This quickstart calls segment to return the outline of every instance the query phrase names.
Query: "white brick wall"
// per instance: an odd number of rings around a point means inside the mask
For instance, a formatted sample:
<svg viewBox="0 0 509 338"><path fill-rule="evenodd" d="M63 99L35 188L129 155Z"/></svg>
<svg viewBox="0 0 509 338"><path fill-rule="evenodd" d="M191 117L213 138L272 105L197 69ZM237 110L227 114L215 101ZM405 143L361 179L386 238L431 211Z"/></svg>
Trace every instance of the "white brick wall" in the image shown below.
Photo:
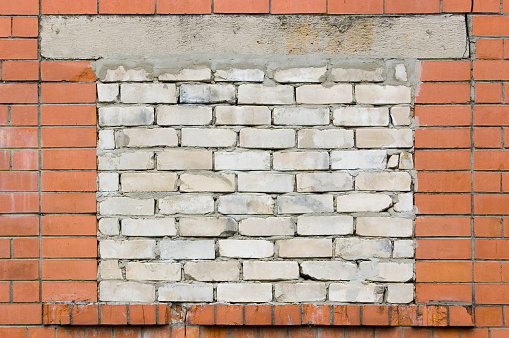
<svg viewBox="0 0 509 338"><path fill-rule="evenodd" d="M124 66L108 70L103 83L98 83L98 170L98 216L100 301L116 302L171 302L292 303L296 302L411 303L414 298L414 227L413 112L414 74L405 71L395 80L397 62L376 60L345 64L331 63L301 65L268 63L264 67L231 65L226 62L157 70L157 75L145 70L125 70Z"/></svg>

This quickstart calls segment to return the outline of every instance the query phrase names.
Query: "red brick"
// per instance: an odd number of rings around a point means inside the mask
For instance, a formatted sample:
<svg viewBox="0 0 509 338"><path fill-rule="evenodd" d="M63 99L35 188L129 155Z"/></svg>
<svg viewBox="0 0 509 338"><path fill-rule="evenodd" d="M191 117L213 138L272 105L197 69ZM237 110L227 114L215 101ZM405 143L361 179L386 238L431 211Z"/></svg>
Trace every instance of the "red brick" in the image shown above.
<svg viewBox="0 0 509 338"><path fill-rule="evenodd" d="M96 213L96 202L95 193L43 193L41 199L42 213Z"/></svg>
<svg viewBox="0 0 509 338"><path fill-rule="evenodd" d="M432 331L432 338L460 338L460 334L459 329L455 328L433 328Z"/></svg>
<svg viewBox="0 0 509 338"><path fill-rule="evenodd" d="M474 172L474 192L501 192L501 173L485 172Z"/></svg>
<svg viewBox="0 0 509 338"><path fill-rule="evenodd" d="M416 98L416 103L465 103L470 101L470 83L424 83L420 85L420 90L418 95Z"/></svg>
<svg viewBox="0 0 509 338"><path fill-rule="evenodd" d="M476 103L502 103L502 83L475 83L475 99Z"/></svg>
<svg viewBox="0 0 509 338"><path fill-rule="evenodd" d="M81 238L42 238L42 257L47 258L97 258L97 238L79 237Z"/></svg>
<svg viewBox="0 0 509 338"><path fill-rule="evenodd" d="M385 0L385 13L440 13L440 0L429 0L425 1L417 0Z"/></svg>
<svg viewBox="0 0 509 338"><path fill-rule="evenodd" d="M153 327L145 327L143 331L144 338L165 338L170 337L170 327L168 326L157 327L151 326ZM193 337L190 333L189 337ZM173 336L176 338L178 337Z"/></svg>
<svg viewBox="0 0 509 338"><path fill-rule="evenodd" d="M483 282L502 282L502 277L501 264L498 262L474 262L474 280L476 283Z"/></svg>
<svg viewBox="0 0 509 338"><path fill-rule="evenodd" d="M509 170L509 151L492 151L489 150L485 151L474 151L474 170Z"/></svg>
<svg viewBox="0 0 509 338"><path fill-rule="evenodd" d="M417 106L414 108L415 112L415 121L418 126L470 126L471 120L471 110L470 106Z"/></svg>
<svg viewBox="0 0 509 338"><path fill-rule="evenodd" d="M509 106L474 106L474 124L477 126L505 126L509 125Z"/></svg>
<svg viewBox="0 0 509 338"><path fill-rule="evenodd" d="M0 172L0 191L38 191L37 177L37 173L33 172Z"/></svg>
<svg viewBox="0 0 509 338"><path fill-rule="evenodd" d="M42 280L97 280L97 262L94 260L42 260Z"/></svg>
<svg viewBox="0 0 509 338"><path fill-rule="evenodd" d="M493 338L505 338L509 334L509 330L507 329L490 329L490 337Z"/></svg>
<svg viewBox="0 0 509 338"><path fill-rule="evenodd" d="M34 150L17 150L12 152L12 170L37 170L39 166L38 159L38 151Z"/></svg>
<svg viewBox="0 0 509 338"><path fill-rule="evenodd" d="M38 124L38 111L37 106L11 106L11 126L34 126Z"/></svg>
<svg viewBox="0 0 509 338"><path fill-rule="evenodd" d="M70 304L43 304L43 323L46 325L51 324L66 325L70 324Z"/></svg>
<svg viewBox="0 0 509 338"><path fill-rule="evenodd" d="M472 262L416 262L416 282L472 282Z"/></svg>
<svg viewBox="0 0 509 338"><path fill-rule="evenodd" d="M97 234L96 227L96 216L81 216L75 215L69 216L42 216L41 225L41 234L44 236L63 236L67 235L82 236L92 236Z"/></svg>
<svg viewBox="0 0 509 338"><path fill-rule="evenodd" d="M509 304L509 285L505 284L504 285L490 284L479 284L479 283L475 285L475 300L476 304Z"/></svg>
<svg viewBox="0 0 509 338"><path fill-rule="evenodd" d="M503 85L504 89L503 88L504 92L504 103L509 103L509 83L504 83ZM509 46L509 43L508 44Z"/></svg>
<svg viewBox="0 0 509 338"><path fill-rule="evenodd" d="M41 128L41 137L42 147L70 147L74 148L87 147L96 147L96 127L55 127L53 128Z"/></svg>
<svg viewBox="0 0 509 338"><path fill-rule="evenodd" d="M74 325L95 325L99 324L98 305L91 304L81 305L77 304L73 304L72 311L72 321ZM87 337L91 336L87 331Z"/></svg>
<svg viewBox="0 0 509 338"><path fill-rule="evenodd" d="M474 316L472 312L472 308L467 306L449 306L449 326L474 326Z"/></svg>
<svg viewBox="0 0 509 338"><path fill-rule="evenodd" d="M183 2L179 0L157 0L157 13L160 14L210 14L212 6L212 0L194 0Z"/></svg>
<svg viewBox="0 0 509 338"><path fill-rule="evenodd" d="M288 332L288 328L284 327L261 327L260 330L260 338L272 338L283 337L287 337Z"/></svg>
<svg viewBox="0 0 509 338"><path fill-rule="evenodd" d="M333 325L360 325L360 319L361 321L360 312L360 306L352 305L333 305Z"/></svg>
<svg viewBox="0 0 509 338"><path fill-rule="evenodd" d="M383 0L367 0L361 2L357 0L328 0L328 13L331 14L383 14Z"/></svg>
<svg viewBox="0 0 509 338"><path fill-rule="evenodd" d="M84 328L80 327L58 327L57 330L57 337L60 338L85 338L85 332Z"/></svg>
<svg viewBox="0 0 509 338"><path fill-rule="evenodd" d="M269 13L269 4L270 4L269 0L214 0L214 13Z"/></svg>
<svg viewBox="0 0 509 338"><path fill-rule="evenodd" d="M417 194L415 197L415 202L419 214L469 214L471 209L471 199L470 195L448 194L444 195L434 194Z"/></svg>
<svg viewBox="0 0 509 338"><path fill-rule="evenodd" d="M399 306L391 306L390 311L390 320L391 318L390 326L412 326L421 324L418 314L418 306Z"/></svg>
<svg viewBox="0 0 509 338"><path fill-rule="evenodd" d="M6 303L10 302L10 282L1 282L0 285L0 303ZM1 333L1 328L0 331Z"/></svg>
<svg viewBox="0 0 509 338"><path fill-rule="evenodd" d="M216 325L243 325L243 309L242 305L216 305Z"/></svg>
<svg viewBox="0 0 509 338"><path fill-rule="evenodd" d="M501 174L502 180L502 192L509 192L509 173L503 173ZM501 190L497 190L498 193Z"/></svg>
<svg viewBox="0 0 509 338"><path fill-rule="evenodd" d="M234 327L230 329L231 334L230 337L233 338L257 338L258 336L258 331L256 327Z"/></svg>
<svg viewBox="0 0 509 338"><path fill-rule="evenodd" d="M202 327L201 330L201 337L204 338L228 338L229 336L229 331L227 327Z"/></svg>
<svg viewBox="0 0 509 338"><path fill-rule="evenodd" d="M95 75L93 71L91 63L87 61L43 61L41 64L41 77L42 81L59 81L82 82L88 82L95 81Z"/></svg>
<svg viewBox="0 0 509 338"><path fill-rule="evenodd" d="M128 2L121 0L100 0L99 12L102 14L155 14L155 0L131 0Z"/></svg>
<svg viewBox="0 0 509 338"><path fill-rule="evenodd" d="M40 302L39 295L40 289L39 282L17 282L13 284L13 302Z"/></svg>
<svg viewBox="0 0 509 338"><path fill-rule="evenodd" d="M417 242L416 254L415 255L417 259L441 259L471 259L471 239L418 239Z"/></svg>
<svg viewBox="0 0 509 338"><path fill-rule="evenodd" d="M96 169L96 150L95 149L91 150L42 150L42 169L49 169L47 170L56 169Z"/></svg>
<svg viewBox="0 0 509 338"><path fill-rule="evenodd" d="M472 3L474 4L473 8L473 12L479 13L482 12L495 13L499 13L500 11L500 0L476 0Z"/></svg>
<svg viewBox="0 0 509 338"><path fill-rule="evenodd" d="M41 177L42 181L42 191L96 191L96 172L87 172L79 171L81 172L72 171L68 172L60 171L55 172L43 172Z"/></svg>
<svg viewBox="0 0 509 338"><path fill-rule="evenodd" d="M13 17L12 22L12 36L17 37L37 37L39 28L38 19L37 17Z"/></svg>
<svg viewBox="0 0 509 338"><path fill-rule="evenodd" d="M96 106L61 106L45 105L41 107L41 125L89 125L96 126Z"/></svg>
<svg viewBox="0 0 509 338"><path fill-rule="evenodd" d="M465 12L467 13L471 11L471 1L473 0L442 0L442 12L446 13L447 12Z"/></svg>
<svg viewBox="0 0 509 338"><path fill-rule="evenodd" d="M325 13L327 10L327 0L316 0L312 1L304 0L271 0L271 14L281 14L304 13Z"/></svg>
<svg viewBox="0 0 509 338"><path fill-rule="evenodd" d="M94 103L96 100L96 87L95 83L43 83L41 86L41 98L43 103Z"/></svg>
<svg viewBox="0 0 509 338"><path fill-rule="evenodd" d="M428 284L416 283L416 303L426 303L439 301L442 302L459 302L472 303L472 288L471 284Z"/></svg>
<svg viewBox="0 0 509 338"><path fill-rule="evenodd" d="M45 302L67 301L84 302L97 302L97 282L42 282L42 301Z"/></svg>
<svg viewBox="0 0 509 338"><path fill-rule="evenodd" d="M156 324L156 305L139 305L129 304L129 325L152 325Z"/></svg>
<svg viewBox="0 0 509 338"><path fill-rule="evenodd" d="M331 325L331 309L329 305L321 305L307 304L303 304L303 314L302 325Z"/></svg>
<svg viewBox="0 0 509 338"><path fill-rule="evenodd" d="M301 325L301 305L275 305L273 309L274 317L274 325Z"/></svg>
<svg viewBox="0 0 509 338"><path fill-rule="evenodd" d="M371 325L382 326L389 325L389 309L387 306L379 305L362 305L362 325Z"/></svg>
<svg viewBox="0 0 509 338"><path fill-rule="evenodd" d="M501 128L474 128L474 146L478 148L501 148L501 140L502 132Z"/></svg>
<svg viewBox="0 0 509 338"><path fill-rule="evenodd" d="M101 312L101 316L100 321L102 325L127 325L127 305L106 305L102 304L100 308Z"/></svg>
<svg viewBox="0 0 509 338"><path fill-rule="evenodd" d="M11 254L11 240L6 238L4 239L0 239L0 258L10 258Z"/></svg>
<svg viewBox="0 0 509 338"><path fill-rule="evenodd" d="M509 80L509 61L495 60L481 60L479 61L474 61L473 75L474 79L478 81L501 80Z"/></svg>
<svg viewBox="0 0 509 338"><path fill-rule="evenodd" d="M39 231L39 218L35 216L2 216L0 219L0 236L31 236L38 235Z"/></svg>
<svg viewBox="0 0 509 338"><path fill-rule="evenodd" d="M39 211L39 201L37 193L0 193L0 213L33 213Z"/></svg>
<svg viewBox="0 0 509 338"><path fill-rule="evenodd" d="M13 59L26 60L36 60L38 56L38 43L36 39L16 39L10 40L0 39L0 59L9 60Z"/></svg>
<svg viewBox="0 0 509 338"><path fill-rule="evenodd" d="M474 198L474 207L475 213L480 215L484 214L488 215L505 214L509 213L509 195L475 195Z"/></svg>
<svg viewBox="0 0 509 338"><path fill-rule="evenodd" d="M37 81L39 77L39 66L37 61L4 61L2 65L2 77L4 81Z"/></svg>
<svg viewBox="0 0 509 338"><path fill-rule="evenodd" d="M0 260L0 280L33 280L38 279L38 261L32 260Z"/></svg>
<svg viewBox="0 0 509 338"><path fill-rule="evenodd" d="M477 259L509 259L509 239L477 239L475 242L475 255Z"/></svg>
<svg viewBox="0 0 509 338"><path fill-rule="evenodd" d="M474 229L476 237L502 237L502 219L498 217L474 217Z"/></svg>
<svg viewBox="0 0 509 338"><path fill-rule="evenodd" d="M405 337L410 338L430 338L430 334L431 329L429 328L404 328L403 331ZM446 0L444 0L445 3Z"/></svg>
<svg viewBox="0 0 509 338"><path fill-rule="evenodd" d="M415 151L415 168L418 170L466 170L470 169L470 150L464 150L454 151L448 150L438 151Z"/></svg>
<svg viewBox="0 0 509 338"><path fill-rule="evenodd" d="M503 39L478 39L476 43L476 57L479 59L503 59Z"/></svg>
<svg viewBox="0 0 509 338"><path fill-rule="evenodd" d="M315 329L311 327L290 327L288 330L289 335L287 336L290 338L315 338Z"/></svg>
<svg viewBox="0 0 509 338"><path fill-rule="evenodd" d="M33 324L33 325L42 324L42 304L0 304L0 325L15 325L20 324L24 325Z"/></svg>
<svg viewBox="0 0 509 338"><path fill-rule="evenodd" d="M0 84L0 103L38 103L38 88L36 84L10 83Z"/></svg>
<svg viewBox="0 0 509 338"><path fill-rule="evenodd" d="M0 148L16 148L33 147L37 147L38 143L38 133L37 128L0 128Z"/></svg>
<svg viewBox="0 0 509 338"><path fill-rule="evenodd" d="M13 258L35 258L39 257L39 238L14 238L13 241Z"/></svg>
<svg viewBox="0 0 509 338"><path fill-rule="evenodd" d="M97 14L97 0L82 0L78 1L58 0L41 0L42 14Z"/></svg>
<svg viewBox="0 0 509 338"><path fill-rule="evenodd" d="M473 34L476 36L509 36L509 17L499 16L473 16Z"/></svg>
<svg viewBox="0 0 509 338"><path fill-rule="evenodd" d="M10 37L11 35L11 18L9 17L0 17L0 38L5 37Z"/></svg>
<svg viewBox="0 0 509 338"><path fill-rule="evenodd" d="M0 150L0 170L9 170L10 168L10 151L4 150Z"/></svg>
<svg viewBox="0 0 509 338"><path fill-rule="evenodd" d="M9 114L8 107L6 106L0 106L0 125L8 125L9 123Z"/></svg>
<svg viewBox="0 0 509 338"><path fill-rule="evenodd" d="M37 15L39 12L39 5L38 0L10 0L6 1L2 1L0 8L0 15Z"/></svg>
<svg viewBox="0 0 509 338"><path fill-rule="evenodd" d="M470 61L425 61L421 63L422 70L421 71L421 81L470 81Z"/></svg>
<svg viewBox="0 0 509 338"><path fill-rule="evenodd" d="M187 308L187 323L190 325L215 325L214 309L214 305L194 305Z"/></svg>
<svg viewBox="0 0 509 338"><path fill-rule="evenodd" d="M271 325L272 321L272 309L271 305L246 305L244 310L245 312L245 325Z"/></svg>
<svg viewBox="0 0 509 338"><path fill-rule="evenodd" d="M452 129L417 129L415 132L415 148L470 148L470 129L464 128L456 128Z"/></svg>
<svg viewBox="0 0 509 338"><path fill-rule="evenodd" d="M29 327L28 330L28 338L54 338L55 336L55 328L53 327ZM22 337L25 338L25 336Z"/></svg>
<svg viewBox="0 0 509 338"><path fill-rule="evenodd" d="M422 192L469 192L471 183L471 174L466 172L418 172L417 177L418 182L419 182L417 191Z"/></svg>
<svg viewBox="0 0 509 338"><path fill-rule="evenodd" d="M374 338L374 328L366 327L356 327L354 328L346 328L345 331L346 333L346 337L351 338Z"/></svg>
<svg viewBox="0 0 509 338"><path fill-rule="evenodd" d="M399 338L403 337L402 334L402 328L394 328L382 327L380 328L375 328L375 337L378 338Z"/></svg>

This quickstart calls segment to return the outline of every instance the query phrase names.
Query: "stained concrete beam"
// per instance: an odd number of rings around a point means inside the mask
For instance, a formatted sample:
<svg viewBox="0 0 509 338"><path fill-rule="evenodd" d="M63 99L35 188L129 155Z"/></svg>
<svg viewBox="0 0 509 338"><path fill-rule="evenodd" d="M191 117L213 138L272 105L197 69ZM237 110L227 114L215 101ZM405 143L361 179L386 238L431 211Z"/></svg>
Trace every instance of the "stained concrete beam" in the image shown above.
<svg viewBox="0 0 509 338"><path fill-rule="evenodd" d="M460 58L468 56L467 32L465 17L458 15L398 16L340 16L294 15L189 15L185 16L146 16L142 17L108 16L87 17L83 16L42 16L41 49L43 57L55 59L92 59L122 57L167 58L173 56L199 55L203 58L227 58L233 56L268 56L313 55L325 57L418 58Z"/></svg>

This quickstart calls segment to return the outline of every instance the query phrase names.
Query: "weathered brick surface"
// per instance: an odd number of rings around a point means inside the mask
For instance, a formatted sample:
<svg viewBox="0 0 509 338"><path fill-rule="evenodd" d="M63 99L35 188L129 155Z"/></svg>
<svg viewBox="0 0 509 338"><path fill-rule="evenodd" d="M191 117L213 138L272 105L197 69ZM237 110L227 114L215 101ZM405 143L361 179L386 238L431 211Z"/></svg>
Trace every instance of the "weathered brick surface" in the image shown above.
<svg viewBox="0 0 509 338"><path fill-rule="evenodd" d="M141 292L146 292L139 301L157 296L161 302L273 302L280 303L336 301L345 302L412 303L414 289L407 286L414 280L413 201L414 174L411 160L413 145L412 103L413 83L408 68L373 60L360 66L318 67L234 68L222 62L217 70L214 65L154 70L145 64L138 70L130 65L108 66L98 86L99 104L99 195L100 280L109 281L101 286L101 300L132 299ZM136 294L125 293L129 285L138 287Z"/></svg>

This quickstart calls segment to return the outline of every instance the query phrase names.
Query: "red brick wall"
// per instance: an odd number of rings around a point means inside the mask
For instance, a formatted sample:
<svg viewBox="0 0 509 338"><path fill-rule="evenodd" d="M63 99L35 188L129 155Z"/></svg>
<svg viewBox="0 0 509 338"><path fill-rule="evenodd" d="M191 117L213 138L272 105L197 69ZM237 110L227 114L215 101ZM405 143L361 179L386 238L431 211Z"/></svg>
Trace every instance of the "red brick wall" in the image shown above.
<svg viewBox="0 0 509 338"><path fill-rule="evenodd" d="M509 151L504 149L509 143L509 108L504 106L509 98L509 43L509 0L156 0L0 0L0 270L0 337L85 337L138 337L198 336L200 331L203 337L279 337L287 334L291 337L457 337L509 337L507 310L509 303L509 231L505 230L509 208ZM415 164L418 174L416 238L418 242L416 254L416 300L421 307L354 306L310 307L305 305L271 306L197 306L189 310L186 326L139 326L145 324L182 323L181 312L163 306L115 305L84 304L97 302L96 257L95 147L96 143L95 78L88 62L59 62L42 60L38 52L38 16L46 14L206 14L210 13L244 13L391 14L466 13L472 18L472 54L471 59L423 62L420 90L414 112L420 126L415 135ZM279 327L215 327L222 324L275 325ZM288 326L290 319L293 324L346 325L326 327ZM79 303L84 305L43 305L43 303ZM439 303L461 305L446 307L426 306ZM470 325L474 315L474 328L457 328ZM72 324L77 326L41 325L46 324Z"/></svg>

